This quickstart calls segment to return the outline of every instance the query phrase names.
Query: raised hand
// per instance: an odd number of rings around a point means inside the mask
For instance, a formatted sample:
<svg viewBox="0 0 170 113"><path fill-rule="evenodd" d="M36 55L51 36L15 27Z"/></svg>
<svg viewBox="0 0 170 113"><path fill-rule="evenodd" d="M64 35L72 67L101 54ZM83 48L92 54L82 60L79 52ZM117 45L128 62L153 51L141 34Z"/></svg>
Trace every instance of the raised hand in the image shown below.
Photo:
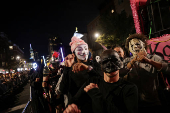
<svg viewBox="0 0 170 113"><path fill-rule="evenodd" d="M98 85L93 83L91 83L83 89L85 90L83 91L87 92L92 89L94 88L98 88Z"/></svg>
<svg viewBox="0 0 170 113"><path fill-rule="evenodd" d="M72 66L72 70L74 73L77 72L81 71L89 69L88 68L88 66L82 63L76 63Z"/></svg>
<svg viewBox="0 0 170 113"><path fill-rule="evenodd" d="M69 105L68 106L64 111L63 113L81 113L81 111L82 110L78 109L77 105L73 104Z"/></svg>
<svg viewBox="0 0 170 113"><path fill-rule="evenodd" d="M137 54L138 56L142 55L147 56L147 52L142 50Z"/></svg>
<svg viewBox="0 0 170 113"><path fill-rule="evenodd" d="M146 57L147 55L146 51L141 51L127 64L127 68L130 69L134 66L132 65L137 61L144 63L149 63L150 61L151 60Z"/></svg>
<svg viewBox="0 0 170 113"><path fill-rule="evenodd" d="M136 60L143 63L149 63L150 61L151 60L146 57L147 55L148 54L144 51L142 51L138 53L136 57Z"/></svg>
<svg viewBox="0 0 170 113"><path fill-rule="evenodd" d="M65 59L65 66L67 67L71 67L73 65L75 56L74 54L70 54L66 56Z"/></svg>

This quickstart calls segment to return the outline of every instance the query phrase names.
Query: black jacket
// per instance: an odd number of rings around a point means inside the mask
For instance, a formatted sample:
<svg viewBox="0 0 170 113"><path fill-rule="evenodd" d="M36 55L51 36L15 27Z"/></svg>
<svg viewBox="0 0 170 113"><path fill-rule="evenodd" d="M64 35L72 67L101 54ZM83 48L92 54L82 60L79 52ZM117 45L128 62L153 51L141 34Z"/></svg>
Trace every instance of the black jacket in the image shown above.
<svg viewBox="0 0 170 113"><path fill-rule="evenodd" d="M103 76L99 74L91 74L90 76L87 70L81 71L77 73L75 73L72 71L72 67L65 67L64 70L62 78L60 82L59 89L60 93L63 94L67 94L68 96L68 100L70 100L78 91L81 87L90 77L95 76ZM94 70L96 70L96 72L102 71L101 70L101 69L97 67L96 69L96 66L91 62L87 62L84 64L93 66Z"/></svg>
<svg viewBox="0 0 170 113"><path fill-rule="evenodd" d="M89 79L81 88L78 92L75 97L74 97L70 100L69 104L74 103L78 106L82 113L137 113L138 107L138 100L137 87L133 84L128 82L121 79L118 80L120 81L113 83L108 83L104 81L103 77L99 76L97 76ZM94 88L90 90L86 93L84 90L85 87L91 83L93 83L98 84L99 88Z"/></svg>

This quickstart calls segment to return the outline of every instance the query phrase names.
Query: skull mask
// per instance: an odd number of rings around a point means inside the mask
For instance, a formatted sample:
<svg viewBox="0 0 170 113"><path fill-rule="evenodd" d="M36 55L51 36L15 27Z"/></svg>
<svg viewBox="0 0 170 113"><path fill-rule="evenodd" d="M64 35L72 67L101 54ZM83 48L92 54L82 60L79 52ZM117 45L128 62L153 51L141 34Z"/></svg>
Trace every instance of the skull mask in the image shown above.
<svg viewBox="0 0 170 113"><path fill-rule="evenodd" d="M96 61L99 63L101 61L100 56L96 56Z"/></svg>
<svg viewBox="0 0 170 113"><path fill-rule="evenodd" d="M139 39L135 38L129 41L129 51L134 55L132 56L136 56L140 51L146 51L145 48L145 43Z"/></svg>

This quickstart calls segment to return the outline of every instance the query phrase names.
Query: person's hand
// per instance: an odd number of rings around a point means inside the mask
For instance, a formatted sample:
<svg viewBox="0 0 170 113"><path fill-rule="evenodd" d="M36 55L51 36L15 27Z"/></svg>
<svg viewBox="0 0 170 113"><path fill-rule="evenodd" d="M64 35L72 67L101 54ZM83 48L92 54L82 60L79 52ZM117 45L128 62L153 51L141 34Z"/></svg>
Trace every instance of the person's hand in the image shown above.
<svg viewBox="0 0 170 113"><path fill-rule="evenodd" d="M93 83L91 83L83 89L85 90L83 91L87 92L92 89L94 88L98 88L98 85Z"/></svg>
<svg viewBox="0 0 170 113"><path fill-rule="evenodd" d="M66 67L71 67L74 62L74 59L75 55L74 54L70 54L66 56L65 59L65 63Z"/></svg>
<svg viewBox="0 0 170 113"><path fill-rule="evenodd" d="M131 61L127 64L127 68L130 69L131 69L136 61L143 62L141 63L146 63L147 61L147 64L150 60L146 57L147 55L146 51L141 50Z"/></svg>
<svg viewBox="0 0 170 113"><path fill-rule="evenodd" d="M44 92L43 95L44 98L47 99L48 95L49 94Z"/></svg>
<svg viewBox="0 0 170 113"><path fill-rule="evenodd" d="M141 62L142 63L149 63L150 62L150 58L149 60L146 56L142 55L139 55L141 56L137 56L137 61Z"/></svg>
<svg viewBox="0 0 170 113"><path fill-rule="evenodd" d="M138 53L136 57L136 60L143 63L149 63L150 61L151 60L147 58L147 53L144 51L142 51Z"/></svg>
<svg viewBox="0 0 170 113"><path fill-rule="evenodd" d="M147 52L143 50L142 50L136 55L138 56L142 55L147 56Z"/></svg>
<svg viewBox="0 0 170 113"><path fill-rule="evenodd" d="M73 104L69 105L68 106L64 111L63 113L81 113L81 111L82 110L78 109L77 105Z"/></svg>
<svg viewBox="0 0 170 113"><path fill-rule="evenodd" d="M72 66L72 70L74 73L77 72L81 71L89 69L88 68L88 66L82 63L76 63Z"/></svg>
<svg viewBox="0 0 170 113"><path fill-rule="evenodd" d="M39 82L40 80L40 78L36 78L35 82Z"/></svg>

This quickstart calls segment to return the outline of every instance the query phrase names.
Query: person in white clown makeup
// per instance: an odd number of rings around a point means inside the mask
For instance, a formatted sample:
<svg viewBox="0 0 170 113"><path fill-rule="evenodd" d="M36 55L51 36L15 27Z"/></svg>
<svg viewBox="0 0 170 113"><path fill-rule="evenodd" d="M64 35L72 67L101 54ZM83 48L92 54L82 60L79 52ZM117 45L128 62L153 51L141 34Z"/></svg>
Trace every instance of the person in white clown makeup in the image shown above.
<svg viewBox="0 0 170 113"><path fill-rule="evenodd" d="M74 52L78 60L85 61L88 59L89 52L88 47L86 44L81 44L83 45L78 45L75 50Z"/></svg>
<svg viewBox="0 0 170 113"><path fill-rule="evenodd" d="M80 88L89 78L93 76L94 75L90 75L87 73L93 69L97 72L101 71L101 69L95 68L97 64L94 64L94 62L90 62L88 58L89 56L89 51L87 43L86 43L76 35L81 35L78 33L75 35L73 36L70 43L71 49L72 54L67 55L65 58L65 66L63 74L59 80L57 84L56 89L55 91L57 95L64 94L66 94L68 97L68 101L75 95ZM83 64L88 65L88 70L80 71L73 71L71 70L75 70L75 68L82 68L81 65ZM67 101L65 104L66 107L67 103ZM82 34L81 36L83 36Z"/></svg>
<svg viewBox="0 0 170 113"><path fill-rule="evenodd" d="M158 95L158 85L159 87L158 73L161 72L164 74L170 73L170 64L163 61L163 60L160 56L156 55L152 55L147 53L146 51L147 47L147 42L146 40L148 39L145 35L141 34L131 34L126 40L125 48L129 50L129 52L131 52L133 56L125 58L123 62L124 62L124 70L122 70L122 73L126 73L124 79L125 79L135 84L138 88L138 93L139 101L138 99L139 105L139 113L163 113L165 109L165 106L163 106L159 96Z"/></svg>

